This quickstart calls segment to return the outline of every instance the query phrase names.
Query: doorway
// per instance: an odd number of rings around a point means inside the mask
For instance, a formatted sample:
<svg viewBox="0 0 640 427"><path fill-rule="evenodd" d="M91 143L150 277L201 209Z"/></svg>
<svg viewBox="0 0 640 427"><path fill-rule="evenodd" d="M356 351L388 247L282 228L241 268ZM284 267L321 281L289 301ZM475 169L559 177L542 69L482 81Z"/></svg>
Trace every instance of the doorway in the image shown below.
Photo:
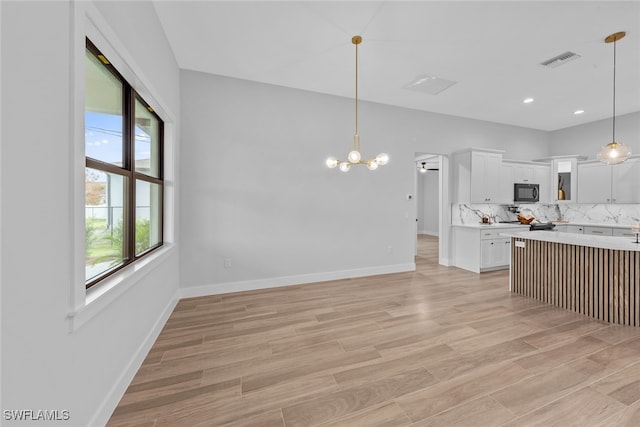
<svg viewBox="0 0 640 427"><path fill-rule="evenodd" d="M437 239L437 259L439 264L449 266L450 228L451 209L449 201L448 157L440 154L424 153L415 153L415 166L416 224L415 255L418 256L418 250L425 247L434 248L433 244L427 246L419 244L418 240L420 236L429 236L432 243L434 238Z"/></svg>

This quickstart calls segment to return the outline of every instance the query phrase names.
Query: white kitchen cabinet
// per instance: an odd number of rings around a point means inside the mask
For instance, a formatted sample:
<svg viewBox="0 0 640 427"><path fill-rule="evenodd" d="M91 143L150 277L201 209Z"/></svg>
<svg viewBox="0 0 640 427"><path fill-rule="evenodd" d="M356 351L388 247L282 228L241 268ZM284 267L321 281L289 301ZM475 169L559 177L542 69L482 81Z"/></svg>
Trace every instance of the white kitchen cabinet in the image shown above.
<svg viewBox="0 0 640 427"><path fill-rule="evenodd" d="M612 170L612 198L614 203L624 203L628 204L635 203L640 203L640 158L631 158L623 163L611 166Z"/></svg>
<svg viewBox="0 0 640 427"><path fill-rule="evenodd" d="M584 226L580 225L573 225L570 224L566 225L566 232L576 234L584 234Z"/></svg>
<svg viewBox="0 0 640 427"><path fill-rule="evenodd" d="M613 228L609 227L597 226L584 226L584 234L588 235L609 236L613 236Z"/></svg>
<svg viewBox="0 0 640 427"><path fill-rule="evenodd" d="M514 183L520 183L539 184L539 203L551 203L550 183L551 179L550 169L550 165L520 162L518 161L506 160L502 162L501 175L501 198L507 203L513 203L514 199Z"/></svg>
<svg viewBox="0 0 640 427"><path fill-rule="evenodd" d="M485 270L491 268L507 267L510 263L510 246L511 238L498 238L496 239L489 239L481 240L481 269Z"/></svg>
<svg viewBox="0 0 640 427"><path fill-rule="evenodd" d="M505 199L502 191L501 182L502 152L494 150L473 149L453 154L454 203L469 203L473 204L496 203L507 203L510 201Z"/></svg>
<svg viewBox="0 0 640 427"><path fill-rule="evenodd" d="M539 202L549 204L547 203L551 203L551 176L550 171L551 167L548 165L534 165L534 173L533 184L539 184Z"/></svg>
<svg viewBox="0 0 640 427"><path fill-rule="evenodd" d="M494 225L492 226L478 227L453 226L453 240L454 266L478 273L508 268L510 264L511 248L511 239L500 236L500 233L510 230L518 229L518 227L502 227ZM529 228L522 226L522 231Z"/></svg>
<svg viewBox="0 0 640 427"><path fill-rule="evenodd" d="M612 190L612 166L603 163L599 162L587 162L578 164L578 192L577 203L588 203L592 204L599 203L610 203L612 198L611 194Z"/></svg>
<svg viewBox="0 0 640 427"><path fill-rule="evenodd" d="M557 224L555 228L555 231L568 233L579 234L583 234L584 230L584 227L580 225L566 224Z"/></svg>
<svg viewBox="0 0 640 427"><path fill-rule="evenodd" d="M599 203L640 203L640 158L632 158L623 163L616 165L609 165L596 161L582 162L578 164L578 203L590 203L594 204Z"/></svg>
<svg viewBox="0 0 640 427"><path fill-rule="evenodd" d="M537 183L534 180L534 165L530 164L521 164L515 163L514 165L512 177L513 183Z"/></svg>
<svg viewBox="0 0 640 427"><path fill-rule="evenodd" d="M631 231L630 227L628 228L613 228L613 236L618 237L631 237L635 238L636 234Z"/></svg>
<svg viewBox="0 0 640 427"><path fill-rule="evenodd" d="M566 158L554 158L552 161L552 177L551 200L558 203L564 203L571 202L575 203L577 195L577 181L576 177L577 173L577 157L568 157Z"/></svg>

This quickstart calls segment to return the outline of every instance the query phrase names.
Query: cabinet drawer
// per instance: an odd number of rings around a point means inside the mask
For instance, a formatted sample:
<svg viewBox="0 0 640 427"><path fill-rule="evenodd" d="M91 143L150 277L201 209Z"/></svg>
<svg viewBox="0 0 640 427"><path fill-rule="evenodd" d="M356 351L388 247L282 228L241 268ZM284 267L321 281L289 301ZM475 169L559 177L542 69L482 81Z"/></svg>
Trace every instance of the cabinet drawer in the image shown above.
<svg viewBox="0 0 640 427"><path fill-rule="evenodd" d="M608 236L612 236L613 232L612 228L608 227L586 226L584 228L584 234L595 235Z"/></svg>
<svg viewBox="0 0 640 427"><path fill-rule="evenodd" d="M567 225L566 232L570 233L579 234L583 234L584 232L584 227L579 225Z"/></svg>
<svg viewBox="0 0 640 427"><path fill-rule="evenodd" d="M499 238L502 237L498 234L505 231L506 230L497 230L491 229L493 230L481 230L481 234L480 235L482 240Z"/></svg>
<svg viewBox="0 0 640 427"><path fill-rule="evenodd" d="M613 231L613 236L624 237L633 237L637 236L629 229L621 228L614 228Z"/></svg>

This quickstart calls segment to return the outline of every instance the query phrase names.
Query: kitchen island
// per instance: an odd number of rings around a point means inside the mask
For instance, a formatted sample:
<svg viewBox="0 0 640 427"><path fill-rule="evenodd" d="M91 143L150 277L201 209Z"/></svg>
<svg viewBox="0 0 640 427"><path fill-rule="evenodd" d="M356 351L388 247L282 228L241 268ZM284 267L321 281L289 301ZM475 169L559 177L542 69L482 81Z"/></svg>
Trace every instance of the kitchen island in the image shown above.
<svg viewBox="0 0 640 427"><path fill-rule="evenodd" d="M630 237L621 237L584 235L545 231L507 232L500 235L511 238L510 290L515 293L532 298L604 321L623 325L640 326L640 244L636 244Z"/></svg>

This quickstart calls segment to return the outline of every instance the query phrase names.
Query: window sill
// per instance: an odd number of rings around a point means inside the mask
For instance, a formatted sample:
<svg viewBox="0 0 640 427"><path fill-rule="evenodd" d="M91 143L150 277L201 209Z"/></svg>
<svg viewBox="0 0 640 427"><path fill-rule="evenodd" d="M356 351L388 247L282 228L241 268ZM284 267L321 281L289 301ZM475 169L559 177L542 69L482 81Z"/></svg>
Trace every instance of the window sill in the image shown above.
<svg viewBox="0 0 640 427"><path fill-rule="evenodd" d="M69 332L73 332L79 329L90 320L124 294L136 284L166 260L174 251L174 245L166 242L162 247L138 261L128 266L97 284L86 291L86 297L83 305L68 313L67 317L69 320Z"/></svg>

